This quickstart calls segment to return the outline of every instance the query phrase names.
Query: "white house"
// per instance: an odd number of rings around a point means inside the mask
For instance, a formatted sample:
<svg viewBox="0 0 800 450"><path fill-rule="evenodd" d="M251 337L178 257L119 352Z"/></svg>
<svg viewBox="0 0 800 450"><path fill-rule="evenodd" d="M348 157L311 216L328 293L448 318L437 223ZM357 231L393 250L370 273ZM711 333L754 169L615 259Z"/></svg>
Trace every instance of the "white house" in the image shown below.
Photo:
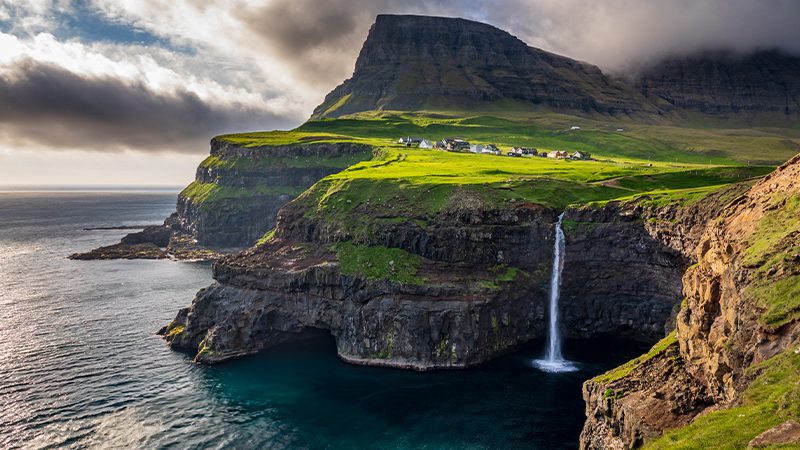
<svg viewBox="0 0 800 450"><path fill-rule="evenodd" d="M410 147L411 146L421 143L422 139L423 138L413 137L409 137L401 137L398 141L399 144L403 144Z"/></svg>
<svg viewBox="0 0 800 450"><path fill-rule="evenodd" d="M426 139L422 139L419 144L419 148L426 149L430 149L434 148L434 144L430 141Z"/></svg>
<svg viewBox="0 0 800 450"><path fill-rule="evenodd" d="M484 149L484 146L480 144L473 144L469 146L470 152L475 153L482 153Z"/></svg>
<svg viewBox="0 0 800 450"><path fill-rule="evenodd" d="M574 131L581 130L581 127L579 126L572 126L570 129Z"/></svg>
<svg viewBox="0 0 800 450"><path fill-rule="evenodd" d="M591 158L591 155L588 153L579 151L575 151L574 153L570 155L571 160L572 159L583 160L587 160Z"/></svg>

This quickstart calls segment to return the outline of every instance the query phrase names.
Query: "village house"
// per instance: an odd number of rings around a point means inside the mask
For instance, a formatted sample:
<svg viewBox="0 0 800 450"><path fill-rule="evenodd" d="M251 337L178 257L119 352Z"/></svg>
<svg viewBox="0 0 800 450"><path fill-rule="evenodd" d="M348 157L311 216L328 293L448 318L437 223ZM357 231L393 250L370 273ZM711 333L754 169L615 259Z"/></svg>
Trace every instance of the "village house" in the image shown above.
<svg viewBox="0 0 800 450"><path fill-rule="evenodd" d="M565 159L569 156L567 151L551 151L547 153L547 157L549 158L556 159Z"/></svg>
<svg viewBox="0 0 800 450"><path fill-rule="evenodd" d="M440 148L444 149L448 151L453 151L457 152L471 149L470 148L470 143L462 139L458 138L444 138L440 143Z"/></svg>
<svg viewBox="0 0 800 450"><path fill-rule="evenodd" d="M591 155L586 152L576 151L570 155L570 158L576 160L587 160L591 159Z"/></svg>
<svg viewBox="0 0 800 450"><path fill-rule="evenodd" d="M418 137L401 137L398 141L398 143L402 144L408 147L418 145L421 143L423 139Z"/></svg>
<svg viewBox="0 0 800 450"><path fill-rule="evenodd" d="M570 130L575 131L581 130L581 127L579 126L572 126L570 129Z"/></svg>
<svg viewBox="0 0 800 450"><path fill-rule="evenodd" d="M422 149L433 149L434 147L434 143L426 139L422 139L419 144L418 147Z"/></svg>
<svg viewBox="0 0 800 450"><path fill-rule="evenodd" d="M494 145L492 144L488 144L490 145L487 145L482 149L480 153L484 154L488 154L499 155L501 154L499 149Z"/></svg>
<svg viewBox="0 0 800 450"><path fill-rule="evenodd" d="M470 152L473 153L480 153L483 151L484 147L483 145L479 144L471 144L469 147Z"/></svg>
<svg viewBox="0 0 800 450"><path fill-rule="evenodd" d="M513 147L510 151L506 153L507 156L518 157L524 157L522 156L528 157L537 156L537 150L529 148L521 147Z"/></svg>

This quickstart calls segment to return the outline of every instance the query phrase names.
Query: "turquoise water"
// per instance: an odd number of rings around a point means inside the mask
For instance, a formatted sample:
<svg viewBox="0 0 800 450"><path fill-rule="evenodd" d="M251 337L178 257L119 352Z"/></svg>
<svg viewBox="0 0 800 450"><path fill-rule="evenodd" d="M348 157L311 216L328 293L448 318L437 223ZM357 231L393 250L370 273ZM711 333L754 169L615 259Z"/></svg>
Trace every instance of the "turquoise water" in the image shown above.
<svg viewBox="0 0 800 450"><path fill-rule="evenodd" d="M546 449L575 448L584 417L580 389L581 381L643 351L641 346L620 341L565 341L563 351L566 358L580 362L580 371L561 374L539 373L530 361L542 355L544 342L536 342L516 352L471 370L421 373L346 365L337 359L332 339L322 339L282 347L258 356L214 367L193 365L188 355L169 350L154 333L192 300L194 293L211 282L210 265L164 261L69 261L66 255L117 241L125 231L87 231L82 228L159 222L174 209L175 191L145 192L72 192L0 193L0 448L537 448Z"/></svg>

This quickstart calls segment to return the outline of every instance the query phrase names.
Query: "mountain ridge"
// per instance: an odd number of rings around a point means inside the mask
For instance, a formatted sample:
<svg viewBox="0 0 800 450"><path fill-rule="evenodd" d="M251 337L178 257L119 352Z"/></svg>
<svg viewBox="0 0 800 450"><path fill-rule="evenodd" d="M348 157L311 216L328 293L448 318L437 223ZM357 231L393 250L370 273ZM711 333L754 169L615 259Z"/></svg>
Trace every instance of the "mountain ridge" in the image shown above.
<svg viewBox="0 0 800 450"><path fill-rule="evenodd" d="M672 56L645 67L633 77L606 74L596 66L530 46L510 33L488 24L459 18L407 15L379 15L370 30L356 62L353 75L331 91L313 113L311 119L332 118L374 110L418 111L479 110L495 109L563 112L582 115L606 115L648 120L688 121L696 115L725 119L732 117L765 116L771 119L794 118L800 113L800 58L775 50L760 50L744 56L732 57L725 51L707 51L688 56Z"/></svg>
<svg viewBox="0 0 800 450"><path fill-rule="evenodd" d="M595 66L531 47L513 35L490 25L464 19L423 16L379 15L371 29L356 62L353 76L334 89L314 112L312 118L337 117L352 113L379 109L409 110L455 106L468 109L494 102L520 103L561 110L615 114L655 113L630 87L605 75Z"/></svg>

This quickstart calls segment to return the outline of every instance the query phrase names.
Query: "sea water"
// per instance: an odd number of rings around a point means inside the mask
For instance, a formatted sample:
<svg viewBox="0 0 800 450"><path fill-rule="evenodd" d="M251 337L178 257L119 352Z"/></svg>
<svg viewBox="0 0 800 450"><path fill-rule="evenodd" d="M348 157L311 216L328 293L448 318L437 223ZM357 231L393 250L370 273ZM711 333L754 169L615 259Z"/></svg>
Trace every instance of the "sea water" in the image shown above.
<svg viewBox="0 0 800 450"><path fill-rule="evenodd" d="M423 373L348 365L337 359L332 338L279 347L261 355L211 367L192 364L190 355L170 350L155 333L191 301L196 291L212 282L209 264L166 261L73 261L66 258L69 254L117 242L125 230L83 230L88 228L157 223L174 210L176 191L136 191L104 192L0 192L0 448L408 448L494 448L575 449L585 415L580 389L582 381L642 352L641 346L620 341L564 341L564 357L582 362L578 372L548 374L530 367L529 360L540 352L544 342L533 342L516 352L468 370Z"/></svg>

